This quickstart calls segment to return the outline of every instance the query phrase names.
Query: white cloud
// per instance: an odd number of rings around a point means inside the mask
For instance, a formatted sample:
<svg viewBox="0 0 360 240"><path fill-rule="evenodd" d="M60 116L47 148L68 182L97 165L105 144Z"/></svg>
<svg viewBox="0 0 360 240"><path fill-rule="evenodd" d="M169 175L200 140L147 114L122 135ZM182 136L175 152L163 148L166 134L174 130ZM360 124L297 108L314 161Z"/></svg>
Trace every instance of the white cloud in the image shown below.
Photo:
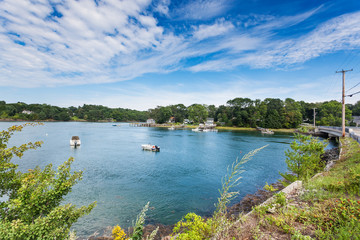
<svg viewBox="0 0 360 240"><path fill-rule="evenodd" d="M225 34L226 33L233 29L234 29L234 25L230 22L228 22L223 19L218 19L214 24L210 25L200 25L196 27L195 26L195 30L193 34L194 38L198 40L202 40L211 37L213 37Z"/></svg>
<svg viewBox="0 0 360 240"><path fill-rule="evenodd" d="M218 16L222 14L230 7L229 0L196 0L194 1L190 1L185 5L175 11L175 17L179 19L204 20L205 20L213 18Z"/></svg>
<svg viewBox="0 0 360 240"><path fill-rule="evenodd" d="M360 12L340 16L322 24L312 31L300 37L287 36L285 40L276 35L276 30L295 25L309 18L320 11L321 7L294 16L275 18L268 16L255 17L251 27L247 28L240 24L221 18L215 20L213 24L204 24L192 27L189 32L174 33L174 29L164 29L148 8L154 6L150 0L115 0L99 1L97 5L93 0L75 1L71 0L57 1L57 5L51 5L49 1L11 0L2 0L0 4L0 85L28 87L43 86L53 86L113 82L132 79L147 73L164 73L186 68L194 72L209 71L221 71L235 68L244 65L254 68L280 67L304 62L324 54L340 50L360 47ZM229 5L228 1L201 0L189 2L180 9L185 19L208 19L223 13ZM160 13L169 15L170 0L159 0L155 6L161 7ZM61 18L53 13L53 6L60 13ZM191 62L191 59L201 57L201 62Z"/></svg>
<svg viewBox="0 0 360 240"><path fill-rule="evenodd" d="M215 58L198 64L189 68L189 70L197 72L202 71L219 71L231 69L241 65L246 65L255 68L271 68L286 67L295 64L300 64L312 59L328 53L333 53L340 50L360 48L360 12L346 14L332 19L318 26L312 31L297 38L278 39L276 35L270 31L272 25L276 30L280 26L276 23L266 23L264 28L258 26L247 34L238 35L239 39L235 37L231 38L223 39L223 42L219 44L222 49L230 49L223 54L215 56ZM296 22L301 19L304 20L305 16L309 16L312 14L300 14L302 17L294 17L289 24ZM264 32L258 29L268 29ZM282 18L285 20L290 18ZM286 25L285 21L282 25Z"/></svg>
<svg viewBox="0 0 360 240"><path fill-rule="evenodd" d="M156 6L155 7L155 11L160 13L166 16L169 16L169 10L170 0L159 0Z"/></svg>

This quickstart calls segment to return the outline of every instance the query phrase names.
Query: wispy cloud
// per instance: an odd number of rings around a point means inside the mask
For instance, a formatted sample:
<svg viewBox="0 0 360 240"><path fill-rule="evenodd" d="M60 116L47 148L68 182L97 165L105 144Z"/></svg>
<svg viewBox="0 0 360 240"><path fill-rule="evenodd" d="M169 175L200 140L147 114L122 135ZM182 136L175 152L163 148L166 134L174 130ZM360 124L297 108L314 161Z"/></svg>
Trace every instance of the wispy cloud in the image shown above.
<svg viewBox="0 0 360 240"><path fill-rule="evenodd" d="M300 64L312 59L328 53L332 53L344 49L349 49L360 48L360 12L342 15L326 22L320 25L310 32L299 37L293 38L290 36L285 38L279 39L273 31L287 24L286 19L292 24L305 19L317 11L313 9L312 13L302 14L300 18L296 16L292 18L284 17L282 22L279 26L277 18L274 23L270 22L256 27L246 35L242 34L240 39L246 38L243 42L239 41L230 41L226 38L221 45L230 50L220 55L216 55L215 59L210 59L189 68L192 71L210 71L208 70L220 71L234 68L241 65L245 65L254 68L286 67L295 64ZM244 42L246 47L242 50L239 46L243 46ZM254 50L250 52L246 50ZM266 31L259 31L266 29Z"/></svg>
<svg viewBox="0 0 360 240"><path fill-rule="evenodd" d="M169 18L175 13L169 9L171 5L169 0L160 0L154 3L149 0L118 0L96 1L90 0L74 1L70 0L56 1L2 0L0 4L0 85L26 87L105 83L134 79L147 73L163 73L187 69L194 72L209 71L223 71L244 65L253 68L261 68L280 67L304 62L324 54L346 49L360 48L360 12L343 15L323 23L310 32L295 37L291 35L281 38L277 35L277 30L293 26L313 16L321 10L322 6L293 16L277 17L266 15L252 15L252 23L247 19L240 20L217 18L230 6L227 0L209 0L189 1L175 12L187 19L207 19L206 23L197 24L192 22L183 32L164 27L149 9L153 9ZM190 61L201 57L201 61Z"/></svg>
<svg viewBox="0 0 360 240"><path fill-rule="evenodd" d="M227 0L196 0L194 1L189 1L174 11L175 18L179 19L200 20L207 20L219 16L228 10L229 7L231 7L230 3L233 1Z"/></svg>
<svg viewBox="0 0 360 240"><path fill-rule="evenodd" d="M230 22L226 21L223 19L218 19L214 24L210 25L202 25L204 24L195 27L195 30L193 34L194 38L196 38L198 40L202 40L211 37L222 35L234 29L234 25Z"/></svg>

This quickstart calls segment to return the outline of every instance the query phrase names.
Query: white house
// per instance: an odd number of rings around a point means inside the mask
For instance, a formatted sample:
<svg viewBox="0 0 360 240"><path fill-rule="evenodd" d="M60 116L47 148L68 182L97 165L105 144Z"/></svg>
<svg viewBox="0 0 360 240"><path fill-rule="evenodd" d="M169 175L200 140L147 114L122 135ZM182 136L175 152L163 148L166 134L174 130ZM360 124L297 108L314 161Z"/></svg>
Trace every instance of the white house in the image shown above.
<svg viewBox="0 0 360 240"><path fill-rule="evenodd" d="M207 127L214 127L217 125L215 124L214 123L214 118L207 118L207 122L206 120L205 125Z"/></svg>
<svg viewBox="0 0 360 240"><path fill-rule="evenodd" d="M156 123L154 119L147 119L146 123L149 124L155 124Z"/></svg>
<svg viewBox="0 0 360 240"><path fill-rule="evenodd" d="M34 113L31 111L27 110L23 110L22 113L25 114L29 114L27 115Z"/></svg>

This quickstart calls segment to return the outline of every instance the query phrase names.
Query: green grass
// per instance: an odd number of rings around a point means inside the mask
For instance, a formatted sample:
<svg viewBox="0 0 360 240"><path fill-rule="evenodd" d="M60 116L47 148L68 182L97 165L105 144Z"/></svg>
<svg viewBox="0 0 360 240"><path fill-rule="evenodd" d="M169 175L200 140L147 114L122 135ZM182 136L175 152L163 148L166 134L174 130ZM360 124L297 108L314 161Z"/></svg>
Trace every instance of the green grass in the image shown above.
<svg viewBox="0 0 360 240"><path fill-rule="evenodd" d="M304 189L298 195L294 195L285 199L283 195L276 195L273 201L265 205L255 207L253 214L249 215L246 219L238 220L238 224L228 231L227 236L224 240L231 239L359 239L360 233L360 145L352 139L347 138L341 139L342 151L341 157L330 171L322 173L311 179L304 185Z"/></svg>

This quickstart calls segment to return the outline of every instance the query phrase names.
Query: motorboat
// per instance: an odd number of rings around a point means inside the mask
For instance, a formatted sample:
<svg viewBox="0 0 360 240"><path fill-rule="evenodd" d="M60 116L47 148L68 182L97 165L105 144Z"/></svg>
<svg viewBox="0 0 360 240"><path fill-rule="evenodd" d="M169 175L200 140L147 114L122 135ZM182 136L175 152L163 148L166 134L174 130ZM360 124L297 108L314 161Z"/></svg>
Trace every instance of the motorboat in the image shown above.
<svg viewBox="0 0 360 240"><path fill-rule="evenodd" d="M144 144L140 146L142 147L143 151L144 150L156 152L160 152L160 147L156 145L148 144Z"/></svg>
<svg viewBox="0 0 360 240"><path fill-rule="evenodd" d="M274 134L274 132L272 130L268 129L262 129L261 132L263 134Z"/></svg>
<svg viewBox="0 0 360 240"><path fill-rule="evenodd" d="M174 126L170 126L172 127L168 128L168 130L175 130L175 127Z"/></svg>
<svg viewBox="0 0 360 240"><path fill-rule="evenodd" d="M72 136L72 138L70 140L70 146L77 148L77 147L81 145L81 142L78 136Z"/></svg>

